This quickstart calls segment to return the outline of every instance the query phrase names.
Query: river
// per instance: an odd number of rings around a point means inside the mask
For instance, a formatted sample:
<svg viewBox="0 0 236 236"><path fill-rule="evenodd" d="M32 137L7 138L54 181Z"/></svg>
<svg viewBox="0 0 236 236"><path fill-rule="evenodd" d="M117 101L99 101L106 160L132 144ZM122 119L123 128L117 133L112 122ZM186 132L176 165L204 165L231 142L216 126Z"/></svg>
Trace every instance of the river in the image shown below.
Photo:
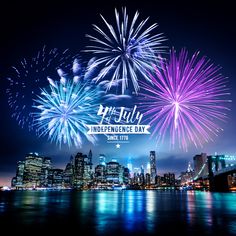
<svg viewBox="0 0 236 236"><path fill-rule="evenodd" d="M50 231L55 235L73 232L74 235L165 235L173 234L178 235L236 235L236 193L218 193L191 191L165 191L149 190L145 191L139 190L123 190L118 191L10 191L0 192L0 230L5 229L31 235L35 232L43 234Z"/></svg>

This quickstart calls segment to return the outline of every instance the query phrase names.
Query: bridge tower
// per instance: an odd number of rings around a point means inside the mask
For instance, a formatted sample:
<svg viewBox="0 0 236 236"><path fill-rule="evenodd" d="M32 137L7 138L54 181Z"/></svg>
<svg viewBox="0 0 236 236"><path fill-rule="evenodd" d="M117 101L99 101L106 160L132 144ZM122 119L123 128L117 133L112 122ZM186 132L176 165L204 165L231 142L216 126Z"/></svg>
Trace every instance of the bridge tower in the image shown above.
<svg viewBox="0 0 236 236"><path fill-rule="evenodd" d="M218 178L214 176L214 172L219 170L219 166L221 165L221 169L225 168L226 166L225 160L225 156L223 155L217 155L213 156L207 156L208 166L208 173L209 179L210 191L224 191L226 190L224 186L227 186L225 179L220 179L222 180L221 182L223 183L219 183ZM214 163L214 167L213 165Z"/></svg>

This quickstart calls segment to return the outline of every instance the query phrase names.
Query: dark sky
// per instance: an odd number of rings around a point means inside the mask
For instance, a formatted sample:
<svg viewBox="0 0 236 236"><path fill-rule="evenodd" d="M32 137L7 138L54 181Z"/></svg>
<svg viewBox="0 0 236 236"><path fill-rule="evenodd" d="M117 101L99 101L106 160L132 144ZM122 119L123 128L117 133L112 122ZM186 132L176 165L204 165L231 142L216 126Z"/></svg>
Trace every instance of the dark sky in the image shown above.
<svg viewBox="0 0 236 236"><path fill-rule="evenodd" d="M55 4L41 1L32 1L28 3L22 1L5 3L1 6L0 21L0 69L1 95L0 104L1 108L0 119L0 137L1 141L0 156L0 185L9 181L15 170L17 160L23 159L26 153L35 151L47 156L51 156L55 165L59 167L64 166L71 154L75 154L78 150L74 148L70 149L60 149L55 145L48 142L46 138L39 138L33 133L19 127L16 122L11 116L11 111L7 103L6 89L8 85L7 77L11 66L15 65L20 59L32 56L45 45L50 48L70 49L71 53L79 53L88 43L88 39L84 38L86 33L93 33L92 24L102 24L99 14L103 14L109 21L114 21L114 7L120 8L126 6L129 14L133 15L137 9L140 13L140 20L150 16L149 23L159 23L158 32L163 32L168 39L166 46L173 47L179 50L185 46L190 53L197 51L211 59L216 65L222 66L222 73L229 78L229 84L231 95L232 103L228 121L224 126L224 132L212 143L206 145L202 148L190 148L189 152L183 153L179 150L170 150L166 147L156 147L154 141L144 137L133 138L130 143L123 146L118 150L111 145L106 144L105 139L101 139L96 147L86 144L82 150L87 153L90 148L94 151L95 161L99 153L105 153L110 158L114 157L124 164L127 164L127 157L132 157L135 165L146 164L149 150L157 150L157 164L159 172L168 171L173 171L177 172L186 169L188 161L196 154L201 152L214 153L212 152L235 154L236 142L236 112L235 108L236 88L236 66L235 62L236 46L236 15L232 1L223 1L211 3L207 1L157 1L144 0L140 1L89 1L59 1Z"/></svg>

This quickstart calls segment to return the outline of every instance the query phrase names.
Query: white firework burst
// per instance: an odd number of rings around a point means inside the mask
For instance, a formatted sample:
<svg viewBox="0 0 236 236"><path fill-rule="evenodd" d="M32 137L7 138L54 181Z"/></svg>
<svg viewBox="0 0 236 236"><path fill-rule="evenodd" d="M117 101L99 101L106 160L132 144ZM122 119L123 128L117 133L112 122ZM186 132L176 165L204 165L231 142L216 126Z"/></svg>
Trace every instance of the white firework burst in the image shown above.
<svg viewBox="0 0 236 236"><path fill-rule="evenodd" d="M96 25L93 25L95 30L99 36L97 37L90 35L86 35L94 45L87 46L86 52L94 53L97 56L93 63L89 66L91 67L100 68L98 74L94 79L96 82L100 82L105 77L110 76L108 87L108 91L113 86L114 82L121 86L122 94L124 94L127 88L134 90L137 95L139 88L139 75L143 76L146 80L151 81L147 75L146 70L153 70L152 62L157 62L159 55L164 52L166 47L162 45L162 42L166 40L162 33L152 34L153 30L159 26L155 23L148 27L146 25L149 18L147 18L138 23L139 12L137 10L131 22L129 22L126 8L122 8L122 17L115 8L115 12L116 26L113 26L107 22L105 18L101 15L101 17L105 24L108 30L108 33Z"/></svg>

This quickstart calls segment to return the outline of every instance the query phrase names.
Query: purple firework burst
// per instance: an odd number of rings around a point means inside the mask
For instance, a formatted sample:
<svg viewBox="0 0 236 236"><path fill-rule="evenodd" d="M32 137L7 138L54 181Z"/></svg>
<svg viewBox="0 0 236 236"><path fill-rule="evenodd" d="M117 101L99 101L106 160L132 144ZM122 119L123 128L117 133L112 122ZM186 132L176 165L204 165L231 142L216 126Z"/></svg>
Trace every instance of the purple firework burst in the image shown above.
<svg viewBox="0 0 236 236"><path fill-rule="evenodd" d="M227 120L227 115L228 105L231 100L227 100L227 96L230 95L229 90L226 86L227 82L226 78L218 71L222 68L215 66L208 60L204 57L198 58L198 52L194 53L192 58L188 58L188 52L183 48L178 57L174 50L171 50L169 63L163 59L160 61L160 65L155 66L155 76L149 74L153 84L142 82L141 103L141 107L150 125L154 127L152 136L156 136L158 142L163 142L165 137L169 137L171 148L177 145L181 148L187 150L188 145L192 143L196 146L201 146L206 142L213 141L213 137L218 135L219 132L223 130L220 126L220 122Z"/></svg>

